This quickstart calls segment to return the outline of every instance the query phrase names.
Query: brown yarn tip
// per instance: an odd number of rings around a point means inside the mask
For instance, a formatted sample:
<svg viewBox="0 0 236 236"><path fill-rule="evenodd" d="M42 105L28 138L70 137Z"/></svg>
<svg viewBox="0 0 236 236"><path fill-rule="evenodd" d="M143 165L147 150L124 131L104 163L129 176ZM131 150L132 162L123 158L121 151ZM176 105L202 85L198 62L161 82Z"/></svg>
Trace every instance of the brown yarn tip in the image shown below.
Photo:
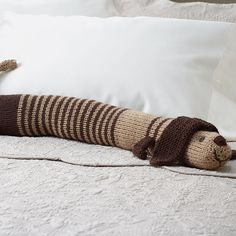
<svg viewBox="0 0 236 236"><path fill-rule="evenodd" d="M7 60L0 62L0 72L5 72L13 70L17 68L17 64L16 60Z"/></svg>
<svg viewBox="0 0 236 236"><path fill-rule="evenodd" d="M232 153L231 160L236 160L236 150L232 150Z"/></svg>

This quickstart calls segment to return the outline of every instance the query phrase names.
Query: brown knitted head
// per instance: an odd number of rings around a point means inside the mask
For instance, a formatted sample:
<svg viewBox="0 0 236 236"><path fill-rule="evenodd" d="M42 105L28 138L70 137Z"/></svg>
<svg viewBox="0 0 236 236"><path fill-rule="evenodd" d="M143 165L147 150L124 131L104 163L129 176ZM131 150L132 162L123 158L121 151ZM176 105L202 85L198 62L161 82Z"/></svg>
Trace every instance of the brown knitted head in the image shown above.
<svg viewBox="0 0 236 236"><path fill-rule="evenodd" d="M184 157L184 161L187 165L204 169L207 169L212 170L217 169L222 166L231 158L232 152L231 148L227 144L225 139L216 132L198 131L193 136L186 150L185 156Z"/></svg>
<svg viewBox="0 0 236 236"><path fill-rule="evenodd" d="M219 135L217 128L213 125L200 119L185 117L178 117L178 118L169 120L169 122L157 136L152 138L149 132L149 137L145 137L136 144L134 146L133 151L135 155L142 159L150 158L150 164L154 166L171 165L178 165L180 164L200 168L212 170L219 168L226 163L226 161L230 159L232 154L231 149L227 144L225 139ZM161 123L167 119L164 119Z"/></svg>

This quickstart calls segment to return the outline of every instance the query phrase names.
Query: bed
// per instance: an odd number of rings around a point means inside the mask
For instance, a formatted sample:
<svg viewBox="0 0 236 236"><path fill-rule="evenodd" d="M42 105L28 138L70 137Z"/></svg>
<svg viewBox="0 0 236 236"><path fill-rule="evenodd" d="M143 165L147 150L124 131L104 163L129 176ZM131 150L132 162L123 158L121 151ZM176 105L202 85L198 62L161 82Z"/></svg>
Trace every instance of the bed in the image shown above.
<svg viewBox="0 0 236 236"><path fill-rule="evenodd" d="M207 176L208 172L195 170L194 174L190 168L181 169L175 168L154 168L132 156L130 152L114 148L96 146L92 148L87 144L80 144L76 142L50 138L37 138L37 141L32 138L1 137L1 156L0 160L1 166L1 180L0 231L2 235L135 235L234 235L236 231L235 225L236 191L235 172L227 177L223 175L219 176ZM95 156L89 163L87 158ZM111 156L116 158L109 161ZM53 139L48 146L49 139ZM80 158L80 163L76 162ZM41 148L44 143L44 149Z"/></svg>

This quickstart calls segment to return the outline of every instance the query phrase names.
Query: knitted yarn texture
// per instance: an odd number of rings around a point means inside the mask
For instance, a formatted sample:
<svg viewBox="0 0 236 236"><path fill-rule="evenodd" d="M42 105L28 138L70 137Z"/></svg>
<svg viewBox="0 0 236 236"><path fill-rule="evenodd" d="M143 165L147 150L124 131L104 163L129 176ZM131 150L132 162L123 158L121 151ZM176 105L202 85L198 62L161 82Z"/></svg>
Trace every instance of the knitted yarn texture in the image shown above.
<svg viewBox="0 0 236 236"><path fill-rule="evenodd" d="M53 96L15 95L0 95L0 134L5 135L28 136L53 136L61 138L70 139L88 143L113 146L132 151L136 157L150 160L150 164L154 166L167 165L185 165L193 167L212 170L218 168L226 163L232 156L232 151L222 136L220 136L216 128L212 125L202 120L185 117L180 117L176 119L160 117L128 109L105 104L94 100L71 97Z"/></svg>
<svg viewBox="0 0 236 236"><path fill-rule="evenodd" d="M17 64L16 60L7 60L0 62L0 72L5 72L16 69L17 68Z"/></svg>

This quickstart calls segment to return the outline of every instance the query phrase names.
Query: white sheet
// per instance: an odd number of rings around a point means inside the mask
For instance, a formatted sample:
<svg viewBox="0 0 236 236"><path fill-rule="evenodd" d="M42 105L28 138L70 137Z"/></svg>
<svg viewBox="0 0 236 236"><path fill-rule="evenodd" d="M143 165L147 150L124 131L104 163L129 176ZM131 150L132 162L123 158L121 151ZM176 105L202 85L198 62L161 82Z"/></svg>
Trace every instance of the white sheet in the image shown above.
<svg viewBox="0 0 236 236"><path fill-rule="evenodd" d="M114 235L227 235L231 236L236 233L235 217L236 213L236 183L235 179L204 176L185 175L158 168L150 167L147 162L139 160L132 156L130 152L118 149L85 144L54 138L23 138L0 136L0 147L1 157L4 153L18 159L23 154L27 158L38 158L43 156L56 161L43 160L20 160L4 158L0 158L0 235ZM102 163L113 167L98 167L92 166ZM75 163L73 165L57 161L62 158L68 162ZM87 166L74 165L78 162L91 165Z"/></svg>
<svg viewBox="0 0 236 236"><path fill-rule="evenodd" d="M0 136L0 157L4 158L26 159L55 160L77 165L94 167L98 166L115 167L140 166L149 166L149 162L141 160L135 157L132 152L113 147L109 147L97 145L91 145L79 142L50 137L36 138L24 137ZM219 170L215 171L209 171L192 168L182 167L162 167L173 172L196 175L206 175L224 177L236 178L236 161L231 161ZM231 143L231 145L236 144L236 143ZM236 149L235 145L233 149Z"/></svg>
<svg viewBox="0 0 236 236"><path fill-rule="evenodd" d="M51 15L79 15L94 16L105 17L117 15L114 5L113 1L109 0L52 0L0 0L0 14L5 11L10 11L22 14Z"/></svg>

